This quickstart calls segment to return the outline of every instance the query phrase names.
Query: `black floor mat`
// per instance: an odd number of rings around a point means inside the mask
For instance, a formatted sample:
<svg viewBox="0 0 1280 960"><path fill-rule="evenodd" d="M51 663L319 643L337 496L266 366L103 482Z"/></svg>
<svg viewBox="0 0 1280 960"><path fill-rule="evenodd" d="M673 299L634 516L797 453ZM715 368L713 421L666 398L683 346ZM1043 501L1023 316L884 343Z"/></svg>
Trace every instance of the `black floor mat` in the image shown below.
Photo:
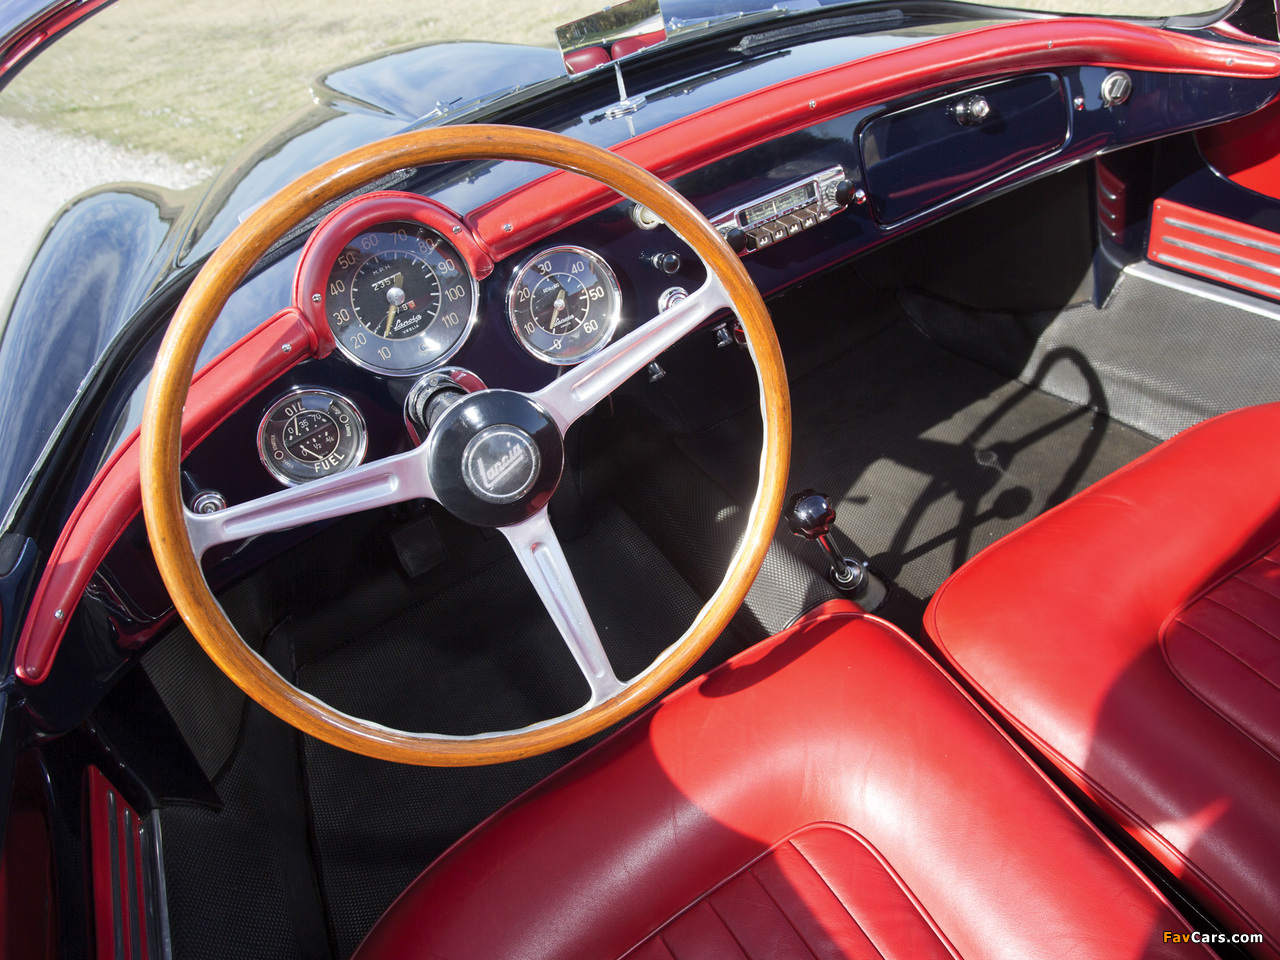
<svg viewBox="0 0 1280 960"><path fill-rule="evenodd" d="M982 548L1156 445L1154 440L1095 411L1047 395L941 348L903 318L790 385L793 403L792 491L811 486L828 495L838 508L837 542L850 543L893 581L895 592L882 614L918 637L924 605L946 576ZM742 452L758 450L759 418L752 410L680 443L686 454L743 503L751 496L752 469ZM780 532L780 542L820 566L819 549Z"/></svg>

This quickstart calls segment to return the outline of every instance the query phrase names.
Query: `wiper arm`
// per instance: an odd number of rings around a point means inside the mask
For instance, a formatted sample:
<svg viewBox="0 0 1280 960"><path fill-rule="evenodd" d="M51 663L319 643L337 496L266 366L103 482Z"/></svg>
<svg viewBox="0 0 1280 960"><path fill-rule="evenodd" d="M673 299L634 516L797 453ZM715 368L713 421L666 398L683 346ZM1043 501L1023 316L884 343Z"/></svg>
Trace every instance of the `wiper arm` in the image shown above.
<svg viewBox="0 0 1280 960"><path fill-rule="evenodd" d="M866 26L900 22L906 17L902 10L895 9L848 14L783 25L761 32L744 35L738 44L730 48L734 52L748 55L771 51L789 46L798 40L813 41L846 35Z"/></svg>

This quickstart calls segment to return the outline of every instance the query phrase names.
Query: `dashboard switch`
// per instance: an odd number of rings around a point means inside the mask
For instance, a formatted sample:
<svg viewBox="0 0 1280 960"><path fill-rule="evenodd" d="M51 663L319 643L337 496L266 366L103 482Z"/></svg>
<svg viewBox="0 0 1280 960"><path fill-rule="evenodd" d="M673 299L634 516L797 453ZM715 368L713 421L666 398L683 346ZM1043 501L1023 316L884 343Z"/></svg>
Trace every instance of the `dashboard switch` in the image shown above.
<svg viewBox="0 0 1280 960"><path fill-rule="evenodd" d="M644 261L666 275L678 273L682 265L682 260L679 254L673 251L645 251L641 256Z"/></svg>
<svg viewBox="0 0 1280 960"><path fill-rule="evenodd" d="M1101 85L1100 94L1104 107L1108 108L1120 105L1127 101L1132 91L1133 85L1131 77L1125 71L1113 71L1106 76Z"/></svg>

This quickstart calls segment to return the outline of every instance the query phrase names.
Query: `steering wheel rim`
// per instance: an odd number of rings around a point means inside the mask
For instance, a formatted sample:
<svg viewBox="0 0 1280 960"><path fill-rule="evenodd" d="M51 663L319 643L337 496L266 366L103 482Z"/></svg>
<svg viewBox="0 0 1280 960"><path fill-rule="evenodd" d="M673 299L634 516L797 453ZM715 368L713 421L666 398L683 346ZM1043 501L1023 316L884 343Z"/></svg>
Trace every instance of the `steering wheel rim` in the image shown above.
<svg viewBox="0 0 1280 960"><path fill-rule="evenodd" d="M680 677L714 641L740 605L763 562L783 502L789 457L790 410L785 368L769 315L743 264L701 213L660 179L611 152L555 133L500 125L470 125L412 131L356 149L323 164L286 186L245 220L210 257L186 293L161 344L152 373L141 430L141 486L146 524L156 562L178 612L215 664L250 697L289 724L331 744L368 756L410 764L450 766L496 763L546 752L590 736L647 705ZM199 351L227 299L270 246L320 208L393 171L458 160L509 160L533 162L585 175L653 210L701 257L709 277L681 322L691 330L721 305L731 307L743 324L758 375L764 431L759 484L739 546L719 586L684 633L643 672L597 703L592 701L572 713L524 728L466 737L396 730L343 713L286 681L240 637L205 583L199 557L207 545L182 501L179 481L181 418ZM636 358L648 352L641 365L671 344L645 332L656 325L676 339L683 336L668 317L674 308L646 322L573 371L588 370L570 384L565 377L532 397L545 403L561 432L568 427L556 404L581 416L632 373ZM514 529L521 526L520 541L549 536L558 554L550 524L532 525L533 518L502 529L532 578L533 551L522 554ZM575 382L581 396L570 399ZM551 387L566 380L558 395ZM609 387L600 397L590 391Z"/></svg>

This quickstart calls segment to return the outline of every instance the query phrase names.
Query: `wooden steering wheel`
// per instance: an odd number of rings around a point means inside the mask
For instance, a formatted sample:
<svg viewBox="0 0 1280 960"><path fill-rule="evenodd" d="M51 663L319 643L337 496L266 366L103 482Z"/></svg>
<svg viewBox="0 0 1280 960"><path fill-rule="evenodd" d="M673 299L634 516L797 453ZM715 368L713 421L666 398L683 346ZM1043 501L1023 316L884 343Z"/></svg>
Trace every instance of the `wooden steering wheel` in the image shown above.
<svg viewBox="0 0 1280 960"><path fill-rule="evenodd" d="M254 700L291 725L331 744L373 757L421 765L474 765L501 762L548 751L589 736L643 707L681 676L720 633L743 600L764 559L782 505L789 457L790 411L785 369L768 312L740 260L700 212L658 178L608 151L557 134L517 127L474 125L412 131L351 151L300 177L261 206L211 256L183 298L159 350L151 378L141 432L141 483L146 522L155 559L174 603L193 635L220 669ZM421 447L211 514L194 514L183 505L179 483L181 418L199 350L226 300L269 247L320 208L393 171L441 162L478 159L534 162L585 175L650 208L702 258L709 277L698 290L533 394L494 389L470 394L444 414ZM200 556L212 545L425 496L467 519L497 527L505 535L591 687L588 703L568 714L516 730L461 736L400 731L347 715L290 684L243 641L211 593L202 574ZM758 373L764 430L759 483L744 535L722 582L684 634L640 674L625 684L616 678L547 516L546 504L562 471L564 431L620 385L718 310L728 307L738 314ZM482 440L467 424L519 424L533 463L531 486L516 500L491 509L453 480L462 468L463 448Z"/></svg>

